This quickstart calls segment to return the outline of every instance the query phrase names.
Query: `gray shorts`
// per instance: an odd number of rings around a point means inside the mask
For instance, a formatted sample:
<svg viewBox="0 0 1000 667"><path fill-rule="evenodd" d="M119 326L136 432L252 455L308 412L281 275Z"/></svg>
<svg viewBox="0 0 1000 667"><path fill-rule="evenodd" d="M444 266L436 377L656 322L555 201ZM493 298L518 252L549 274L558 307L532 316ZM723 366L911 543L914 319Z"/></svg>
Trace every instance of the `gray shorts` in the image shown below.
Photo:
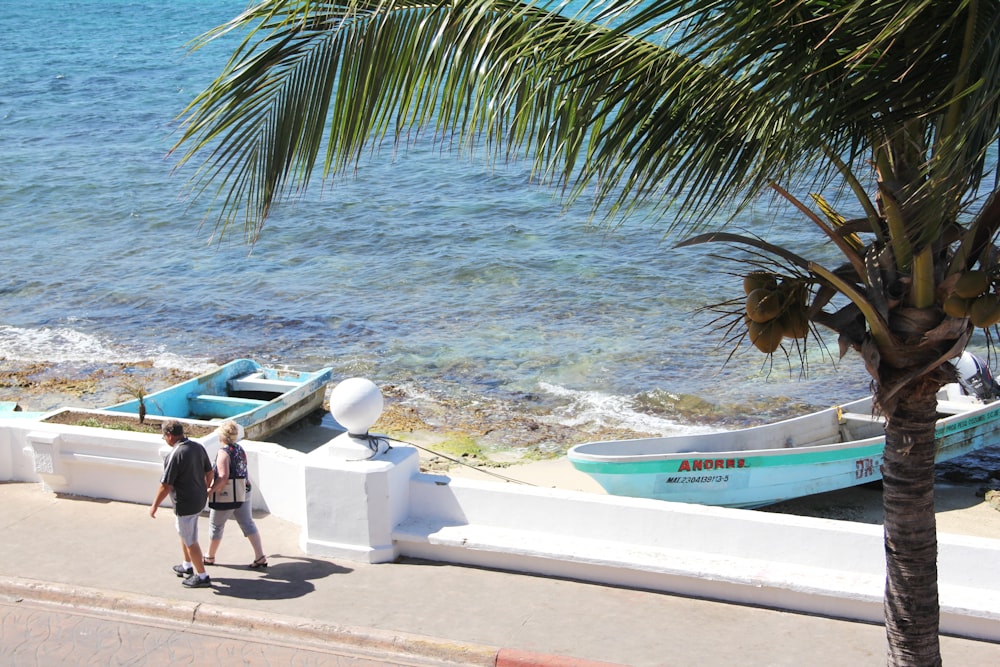
<svg viewBox="0 0 1000 667"><path fill-rule="evenodd" d="M231 518L235 517L245 537L249 537L259 531L252 517L252 505L250 493L246 493L246 501L238 508L230 510L224 510L210 509L210 540L222 540L226 522Z"/></svg>
<svg viewBox="0 0 1000 667"><path fill-rule="evenodd" d="M190 547L198 542L198 520L201 513L183 516L175 515L175 525L178 533L185 546Z"/></svg>

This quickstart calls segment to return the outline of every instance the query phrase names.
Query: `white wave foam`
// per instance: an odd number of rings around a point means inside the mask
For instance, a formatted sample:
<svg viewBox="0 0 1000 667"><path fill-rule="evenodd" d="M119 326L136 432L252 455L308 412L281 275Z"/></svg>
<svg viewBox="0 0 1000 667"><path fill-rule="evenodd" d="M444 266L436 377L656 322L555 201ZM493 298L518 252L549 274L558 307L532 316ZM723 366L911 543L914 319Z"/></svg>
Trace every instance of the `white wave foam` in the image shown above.
<svg viewBox="0 0 1000 667"><path fill-rule="evenodd" d="M698 433L719 430L715 428L678 423L672 420L635 411L632 406L632 399L625 396L607 394L595 391L577 391L543 382L539 382L539 389L554 396L571 400L570 404L560 411L563 415L558 422L568 426L578 426L590 423L608 427L626 428L641 432L665 436L686 433Z"/></svg>
<svg viewBox="0 0 1000 667"><path fill-rule="evenodd" d="M10 359L29 361L67 362L82 361L92 361L115 362L127 360L128 355L103 342L98 338L71 328L21 328L9 326L0 326L0 356Z"/></svg>
<svg viewBox="0 0 1000 667"><path fill-rule="evenodd" d="M152 360L155 367L200 372L214 366L205 359L193 359L161 351L144 351L103 339L69 327L23 328L0 324L0 358L30 362L71 363L79 362L94 363L133 363Z"/></svg>

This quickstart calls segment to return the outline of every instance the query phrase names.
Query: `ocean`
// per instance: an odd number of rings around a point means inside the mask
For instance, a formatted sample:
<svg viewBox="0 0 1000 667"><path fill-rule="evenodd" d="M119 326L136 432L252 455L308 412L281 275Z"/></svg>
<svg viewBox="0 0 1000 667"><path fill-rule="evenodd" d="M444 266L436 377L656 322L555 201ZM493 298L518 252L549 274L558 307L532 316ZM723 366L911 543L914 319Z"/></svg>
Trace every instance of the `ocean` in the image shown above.
<svg viewBox="0 0 1000 667"><path fill-rule="evenodd" d="M580 442L596 429L618 428L664 434L709 425L739 425L802 412L864 395L870 381L855 353L838 360L835 336L825 337L830 349L809 341L804 369L796 354L767 359L744 340L736 346L703 306L743 296L740 267L715 256L727 252L721 247L673 248L679 237L665 236L669 213L635 219L613 228L591 218L587 203L566 207L553 189L531 182L528 164L496 164L465 154L447 153L429 141L382 151L333 183L316 181L302 197L279 205L252 249L238 230L217 238L204 201L186 198L190 168L175 170L176 117L225 64L232 41L189 54L188 40L238 14L246 3L233 0L178 0L155 2L82 0L57 3L0 2L0 208L4 272L0 284L0 357L9 363L48 362L69 375L102 364L147 363L192 374L238 356L303 369L332 365L335 379L361 375L404 396L415 405L448 405L447 409L515 414L529 409L535 419L571 426ZM761 201L740 224L801 254L835 265L838 261L830 245L794 211ZM709 407L708 416L679 408L690 403Z"/></svg>

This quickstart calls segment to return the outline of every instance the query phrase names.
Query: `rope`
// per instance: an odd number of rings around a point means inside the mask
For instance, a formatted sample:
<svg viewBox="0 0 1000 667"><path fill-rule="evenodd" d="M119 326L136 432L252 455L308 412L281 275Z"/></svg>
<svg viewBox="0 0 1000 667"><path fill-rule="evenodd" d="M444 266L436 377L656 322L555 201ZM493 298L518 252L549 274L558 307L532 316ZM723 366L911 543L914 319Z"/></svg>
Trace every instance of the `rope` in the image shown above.
<svg viewBox="0 0 1000 667"><path fill-rule="evenodd" d="M392 448L388 443L388 438L384 436L371 435L367 432L363 434L359 434L347 433L351 438L357 440L364 440L369 449L376 454L378 454L380 442L385 440L386 444L386 451Z"/></svg>
<svg viewBox="0 0 1000 667"><path fill-rule="evenodd" d="M537 485L505 476L467 463L458 459L416 444L394 438L390 438L383 436L381 437L386 440L393 440L402 444L409 445L434 455L478 471L484 474L488 475L510 482L532 486L537 486ZM376 436L367 436L371 438L376 438Z"/></svg>

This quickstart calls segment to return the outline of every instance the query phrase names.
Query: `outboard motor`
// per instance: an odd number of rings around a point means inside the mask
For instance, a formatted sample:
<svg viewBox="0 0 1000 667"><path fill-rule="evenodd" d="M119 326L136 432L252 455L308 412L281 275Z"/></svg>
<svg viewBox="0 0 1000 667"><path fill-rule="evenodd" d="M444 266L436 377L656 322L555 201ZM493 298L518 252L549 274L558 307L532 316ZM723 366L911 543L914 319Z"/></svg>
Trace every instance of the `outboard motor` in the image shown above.
<svg viewBox="0 0 1000 667"><path fill-rule="evenodd" d="M1000 386L994 379L985 361L973 354L966 351L956 360L951 362L956 368L959 378L959 382L964 392L968 395L974 396L984 401L993 401L1000 397Z"/></svg>

